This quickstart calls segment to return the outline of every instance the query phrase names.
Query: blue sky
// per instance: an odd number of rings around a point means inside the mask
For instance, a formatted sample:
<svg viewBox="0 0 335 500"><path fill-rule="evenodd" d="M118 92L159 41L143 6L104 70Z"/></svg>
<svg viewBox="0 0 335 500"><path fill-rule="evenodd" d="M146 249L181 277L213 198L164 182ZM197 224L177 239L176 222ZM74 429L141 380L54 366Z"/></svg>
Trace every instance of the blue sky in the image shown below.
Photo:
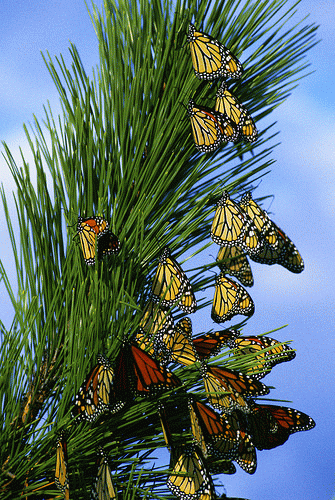
<svg viewBox="0 0 335 500"><path fill-rule="evenodd" d="M303 0L298 8L297 20L310 13L309 22L320 24L319 37L323 40L307 55L314 73L301 81L290 97L271 116L271 121L276 121L281 143L274 151L275 163L270 174L263 179L257 191L258 196L275 194L270 208L274 220L295 242L305 261L305 271L298 276L278 266L264 266L253 263L255 284L250 292L256 304L256 311L244 330L244 334L259 334L288 323L287 329L272 335L281 340L294 340L293 347L297 349L296 360L281 364L263 381L278 388L270 393L273 398L289 400L287 404L312 416L317 424L315 430L294 434L285 445L269 451L258 452L258 469L253 477L238 469L237 475L219 477L229 496L239 496L255 500L330 500L335 496L334 423L334 309L335 297L333 279L335 272L334 256L335 174L335 75L333 62L335 58L335 2L331 0L316 2ZM17 2L6 0L2 4L2 16L0 46L0 139L5 140L19 164L18 147L27 150L22 124L32 122L32 115L43 118L43 105L49 100L55 116L60 110L58 96L40 53L49 51L52 56L62 54L70 65L69 40L76 45L87 72L98 63L98 49L94 31L83 0L72 0ZM13 185L4 161L0 157L0 179L4 184L8 197ZM15 276L6 238L0 252L9 276ZM195 314L195 334L203 329ZM1 319L8 325L10 320L10 312ZM4 225L3 211L0 207L0 227ZM7 311L8 303L2 296L3 310ZM11 204L11 214L16 214Z"/></svg>

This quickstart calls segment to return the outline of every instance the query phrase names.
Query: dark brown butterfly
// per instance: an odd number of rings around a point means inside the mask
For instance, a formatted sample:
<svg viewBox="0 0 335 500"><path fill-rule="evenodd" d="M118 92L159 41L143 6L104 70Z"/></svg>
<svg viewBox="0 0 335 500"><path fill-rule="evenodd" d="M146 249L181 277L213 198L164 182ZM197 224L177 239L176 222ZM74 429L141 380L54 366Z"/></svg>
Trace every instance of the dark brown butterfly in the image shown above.
<svg viewBox="0 0 335 500"><path fill-rule="evenodd" d="M315 427L315 423L313 419L306 414L297 410L281 406L260 404L255 403L252 409L252 413L248 415L247 419L252 440L256 448L260 450L274 448L286 442L290 435L296 432L309 430Z"/></svg>

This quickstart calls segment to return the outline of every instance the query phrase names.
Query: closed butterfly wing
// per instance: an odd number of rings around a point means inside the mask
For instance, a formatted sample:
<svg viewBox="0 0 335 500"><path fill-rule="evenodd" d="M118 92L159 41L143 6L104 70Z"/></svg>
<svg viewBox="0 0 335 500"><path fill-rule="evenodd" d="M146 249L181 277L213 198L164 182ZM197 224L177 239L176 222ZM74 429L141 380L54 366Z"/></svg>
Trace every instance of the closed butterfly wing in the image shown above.
<svg viewBox="0 0 335 500"><path fill-rule="evenodd" d="M207 435L206 428L205 429L206 437L204 434L201 423L195 407L195 403L191 400L189 403L189 409L191 426L191 430L193 437L194 441L200 449L204 457L206 458L208 457L206 439Z"/></svg>
<svg viewBox="0 0 335 500"><path fill-rule="evenodd" d="M202 152L211 152L216 150L222 142L224 133L221 123L221 115L213 110L196 105L192 98L190 99L187 110L190 120L192 133L195 145L198 150Z"/></svg>
<svg viewBox="0 0 335 500"><path fill-rule="evenodd" d="M237 453L237 457L235 459L236 463L246 472L253 475L256 470L257 466L257 457L255 447L253 443L249 434L243 431L240 431L239 436L239 445Z"/></svg>
<svg viewBox="0 0 335 500"><path fill-rule="evenodd" d="M208 406L198 401L190 401L189 406L192 432L195 440L202 450L205 456L213 455L223 460L228 460L234 457L238 444L238 433L229 425L228 421Z"/></svg>
<svg viewBox="0 0 335 500"><path fill-rule="evenodd" d="M173 494L182 500L197 500L201 495L210 493L211 480L206 468L201 452L196 446L178 446L172 450L171 455L170 467L171 471L167 481L167 486Z"/></svg>
<svg viewBox="0 0 335 500"><path fill-rule="evenodd" d="M176 323L173 333L170 333L163 335L162 340L164 343L167 350L167 355L170 361L174 361L187 366L200 360L195 349L194 348L192 340L192 324L190 319L186 317Z"/></svg>
<svg viewBox="0 0 335 500"><path fill-rule="evenodd" d="M278 263L285 268L294 273L301 273L304 269L304 262L297 248L294 244L285 233L278 228L278 232L284 241L284 246L280 254L278 259Z"/></svg>
<svg viewBox="0 0 335 500"><path fill-rule="evenodd" d="M108 222L102 218L93 216L86 218L78 217L77 229L77 233L79 236L81 246L85 263L88 265L93 265L95 262L95 251L97 238L99 238L108 232Z"/></svg>
<svg viewBox="0 0 335 500"><path fill-rule="evenodd" d="M195 73L198 78L208 80L213 80L220 77L226 78L238 78L242 75L243 67L239 61L226 47L206 33L198 31L193 24L190 24L187 38L190 48L192 61Z"/></svg>
<svg viewBox="0 0 335 500"><path fill-rule="evenodd" d="M244 140L250 142L254 142L257 140L258 136L258 132L255 124L254 121L250 115L248 115L243 122L240 127L241 129L241 133Z"/></svg>
<svg viewBox="0 0 335 500"><path fill-rule="evenodd" d="M164 405L163 404L159 402L158 405L158 412L164 440L169 451L171 452L173 446L172 441L172 437L167 417Z"/></svg>
<svg viewBox="0 0 335 500"><path fill-rule="evenodd" d="M140 332L144 333L146 337L151 338L151 337L156 338L159 340L163 334L173 331L174 326L173 319L172 315L168 312L162 309L159 304L156 304L149 300L143 311L139 326Z"/></svg>
<svg viewBox="0 0 335 500"><path fill-rule="evenodd" d="M215 290L211 314L213 321L220 323L227 321L236 315L240 315L251 316L254 312L254 302L246 290L239 284L228 278L221 273L216 279L215 286Z"/></svg>
<svg viewBox="0 0 335 500"><path fill-rule="evenodd" d="M215 110L227 115L231 119L239 126L243 123L247 114L247 110L243 107L229 90L227 85L223 82L220 86L216 94Z"/></svg>
<svg viewBox="0 0 335 500"><path fill-rule="evenodd" d="M188 283L185 287L182 294L181 298L178 302L177 307L181 310L187 314L191 314L195 312L197 308L197 304L195 296L192 287L190 283Z"/></svg>
<svg viewBox="0 0 335 500"><path fill-rule="evenodd" d="M100 449L98 455L98 469L91 493L91 500L112 500L118 498L113 484L113 478L109 464L108 459L102 449Z"/></svg>
<svg viewBox="0 0 335 500"><path fill-rule="evenodd" d="M139 330L136 334L135 339L138 346L145 351L152 357L156 357L157 353L157 351L155 347L155 343L153 339L147 335L145 334L143 330Z"/></svg>
<svg viewBox="0 0 335 500"><path fill-rule="evenodd" d="M196 308L196 302L190 282L185 273L175 259L172 258L171 253L168 247L165 247L160 258L154 278L152 288L151 300L156 303L159 303L162 308L170 308L174 305L176 305L185 312L190 313L194 312Z"/></svg>
<svg viewBox="0 0 335 500"><path fill-rule="evenodd" d="M55 483L57 487L61 492L66 500L69 500L69 485L68 468L67 445L66 436L63 430L59 435L57 439L56 456L55 479Z"/></svg>
<svg viewBox="0 0 335 500"><path fill-rule="evenodd" d="M219 436L218 439L214 440L209 444L208 449L209 453L214 456L222 460L227 461L232 460L236 458L239 446L240 436L240 430L238 426L233 426L233 421L228 414L223 413L220 417L221 424L224 429L223 435Z"/></svg>
<svg viewBox="0 0 335 500"><path fill-rule="evenodd" d="M232 119L225 114L221 113L218 113L218 119L219 119L222 130L222 141L225 142L237 142L240 136L240 129L233 121Z"/></svg>
<svg viewBox="0 0 335 500"><path fill-rule="evenodd" d="M213 241L221 246L232 247L239 246L242 250L250 255L255 255L259 253L262 247L262 243L256 227L250 218L234 201L230 199L228 192L224 191L222 196L218 202L211 229L211 236Z"/></svg>
<svg viewBox="0 0 335 500"><path fill-rule="evenodd" d="M253 221L260 234L261 238L266 241L264 242L274 250L278 249L278 246L280 242L279 237L276 226L271 220L268 215L252 198L251 192L246 192L243 196L239 204L243 210Z"/></svg>
<svg viewBox="0 0 335 500"><path fill-rule="evenodd" d="M244 106L242 106L235 96L230 92L226 84L223 81L217 92L216 97L215 110L225 114L238 126L243 138L249 142L253 142L257 140L257 130L253 120Z"/></svg>
<svg viewBox="0 0 335 500"><path fill-rule="evenodd" d="M251 268L246 255L241 248L242 247L236 245L231 247L227 246L222 246L218 252L217 259L218 265L220 269L224 274L228 274L235 277L240 281L242 285L247 286L253 286L253 277Z"/></svg>

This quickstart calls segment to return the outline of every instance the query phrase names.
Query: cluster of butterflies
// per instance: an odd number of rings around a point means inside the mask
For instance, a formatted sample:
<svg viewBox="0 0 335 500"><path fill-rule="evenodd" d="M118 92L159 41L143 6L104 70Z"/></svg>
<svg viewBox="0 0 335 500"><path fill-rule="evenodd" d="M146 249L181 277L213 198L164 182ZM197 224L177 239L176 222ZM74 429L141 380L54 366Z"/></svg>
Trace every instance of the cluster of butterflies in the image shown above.
<svg viewBox="0 0 335 500"><path fill-rule="evenodd" d="M89 373L77 393L72 410L72 416L78 421L94 422L104 413L115 414L134 401L136 396L156 397L162 390L181 390L187 400L193 444L175 444L170 428L170 423L163 405L159 403L157 410L166 444L171 454L170 467L167 484L172 493L182 500L210 500L216 497L210 473L232 473L236 471L234 461L244 470L251 474L255 472L257 464L256 449L271 449L284 443L292 433L313 428L315 423L309 416L297 410L280 406L257 404L253 398L268 394L270 389L260 381L276 364L294 359L295 351L285 344L266 336L240 336L239 330L227 329L193 337L191 318L185 317L174 324L171 309L175 307L188 314L195 312L197 305L190 281L181 267L171 254L169 247L164 247L152 281L150 298L139 321L139 328L133 339L124 341L116 358L112 361L102 354L98 354L97 363ZM118 497L108 459L103 450L98 449L97 473L92 485L92 498L100 500ZM188 395L183 387L182 380L165 366L169 363L197 367L204 384L205 402L198 397ZM248 226L249 235L242 234L237 238L237 229L232 229L234 217L241 222L238 211L232 211L229 196L225 193L219 204L219 208L226 204L231 208L226 211L223 233L228 241L249 246L260 231ZM67 466L67 446L65 433L61 432L57 440L55 482L65 498L69 498L69 478ZM240 360L253 358L252 366L245 362L245 374L224 366L208 365L208 360L219 353L223 347L229 348ZM216 213L216 231L225 217ZM270 228L265 234L272 235ZM217 299L215 295L213 309Z"/></svg>
<svg viewBox="0 0 335 500"><path fill-rule="evenodd" d="M96 465L97 473L92 485L91 496L92 500L103 500L116 499L117 497L113 484L111 468L109 464L108 458L102 447L100 447L97 454ZM66 500L70 500L70 495L68 471L67 439L65 431L61 431L58 436L56 450L56 459L55 482L56 485L60 490Z"/></svg>
<svg viewBox="0 0 335 500"><path fill-rule="evenodd" d="M202 152L210 152L216 150L222 142L237 142L242 138L247 141L252 142L256 141L258 133L254 122L248 111L238 100L229 89L225 81L223 81L217 91L214 109L194 104L194 100L190 98L187 110L190 118L192 132L196 148ZM190 24L187 38L190 48L192 61L195 73L198 78L211 81L220 78L226 79L231 78L236 79L241 77L243 70L242 65L229 49L206 33L197 31L194 25Z"/></svg>
<svg viewBox="0 0 335 500"><path fill-rule="evenodd" d="M171 310L175 307L184 313L191 314L196 311L197 303L190 281L181 267L171 254L169 247L165 247L162 252L152 282L150 298L141 315L138 329L133 337L123 342L114 360L99 353L96 363L77 392L71 413L77 422L86 421L93 424L102 414L115 414L134 401L137 396L156 398L163 391L177 391L185 397L190 439L176 440L166 403L158 402L157 414L171 459L167 485L173 494L182 500L215 500L216 496L211 474L221 473L232 474L236 471L235 462L247 473L253 474L257 466L256 450L270 449L283 444L295 432L312 429L315 425L312 418L297 410L281 406L256 403L254 398L268 394L270 389L260 381L276 364L294 359L295 351L285 344L267 336L240 336L240 331L233 329L221 330L194 337L191 319L185 316L175 324ZM228 192L224 192L217 205L211 230L211 239L220 246L217 262L221 272L216 279L211 318L221 324L239 314L250 316L254 311L253 300L243 286L253 286L253 277L248 259L271 265L277 263L295 273L300 273L304 268L304 263L295 245L252 198L251 193L246 193L238 204L230 199ZM195 145L199 151L208 152L216 150L222 142L244 140L251 142L257 141L257 130L252 118L223 81L217 91L214 109L196 105L191 98L188 108ZM240 78L243 71L241 63L226 47L190 24L187 38L196 76L205 80ZM84 260L87 265L93 265L96 260L120 251L120 243L104 218L96 216L86 218L78 217L77 229ZM97 452L96 473L92 486L91 498L101 500L117 498L117 488L106 453L100 447ZM70 498L70 488L67 453L67 432L61 431L57 437L55 483L66 500ZM182 381L166 366L171 363L197 368L204 387L203 395L206 399L187 393ZM209 364L210 358L219 354L226 347L244 366L244 373L214 364ZM237 277L241 285L225 275Z"/></svg>
<svg viewBox="0 0 335 500"><path fill-rule="evenodd" d="M304 262L297 248L287 235L273 222L265 211L253 200L250 191L244 194L239 204L230 199L229 193L225 191L218 202L211 229L211 239L221 247L216 258L222 272L216 277L215 291L212 312L212 319L216 322L221 323L230 319L237 314L251 316L254 312L254 303L251 297L242 285L250 287L253 285L253 276L248 257L253 261L268 265L279 264L294 273L301 273L304 268ZM235 276L243 285L236 282L225 275Z"/></svg>

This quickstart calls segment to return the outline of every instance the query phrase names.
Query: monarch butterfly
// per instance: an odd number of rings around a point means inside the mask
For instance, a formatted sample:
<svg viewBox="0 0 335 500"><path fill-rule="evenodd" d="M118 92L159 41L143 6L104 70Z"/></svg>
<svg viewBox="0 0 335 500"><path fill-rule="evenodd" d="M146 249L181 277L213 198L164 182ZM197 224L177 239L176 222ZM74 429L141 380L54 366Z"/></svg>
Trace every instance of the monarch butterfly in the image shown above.
<svg viewBox="0 0 335 500"><path fill-rule="evenodd" d="M217 208L214 217L211 229L211 236L213 241L221 246L226 246L231 247L236 246L240 246L242 250L246 252L250 255L255 255L259 253L262 247L262 243L256 227L252 220L234 201L230 199L228 192L224 191L222 196L217 203Z"/></svg>
<svg viewBox="0 0 335 500"><path fill-rule="evenodd" d="M209 453L218 458L225 461L235 459L237 455L240 442L240 431L239 427L233 426L230 419L229 420L229 415L222 414L220 418L225 431L224 435L218 439L209 443L208 448Z"/></svg>
<svg viewBox="0 0 335 500"><path fill-rule="evenodd" d="M57 438L56 457L55 479L55 483L57 487L61 492L66 500L69 500L69 487L68 468L67 445L66 437L64 431L61 431Z"/></svg>
<svg viewBox="0 0 335 500"><path fill-rule="evenodd" d="M100 260L104 257L113 254L118 253L120 250L120 242L118 238L113 232L109 231L108 232L100 236L98 242L98 259Z"/></svg>
<svg viewBox="0 0 335 500"><path fill-rule="evenodd" d="M77 226L77 233L79 237L85 263L88 265L93 265L95 262L95 254L96 240L108 232L109 227L108 222L101 217L96 217L94 216L86 218L83 218L79 216Z"/></svg>
<svg viewBox="0 0 335 500"><path fill-rule="evenodd" d="M296 432L309 430L315 427L315 423L313 419L306 414L297 410L290 408L281 406L257 404L255 403L253 407L252 412L248 417L249 430L255 447L260 450L274 448L286 442L290 435Z"/></svg>
<svg viewBox="0 0 335 500"><path fill-rule="evenodd" d="M245 355L253 353L258 353L256 359L260 361L258 365L247 369L247 374L252 376L257 379L263 378L273 366L283 362L289 361L295 358L296 354L295 351L286 344L282 344L278 341L272 338L263 336L262 337L252 336L248 336L246 337L241 337L234 339L230 339L227 341L227 345L232 348L237 348L240 354Z"/></svg>
<svg viewBox="0 0 335 500"><path fill-rule="evenodd" d="M151 300L154 302L159 302L161 306L169 308L176 304L181 309L188 314L196 311L196 300L194 296L190 282L186 275L178 263L172 257L169 248L166 246L163 250L162 254L160 258L153 282L152 289Z"/></svg>
<svg viewBox="0 0 335 500"><path fill-rule="evenodd" d="M279 245L279 241L277 232L277 228L268 215L252 198L251 192L246 192L243 196L239 204L243 211L252 219L262 238L268 245L274 249L277 249Z"/></svg>
<svg viewBox="0 0 335 500"><path fill-rule="evenodd" d="M257 140L257 130L253 120L245 107L240 104L236 98L228 89L227 84L222 83L217 92L216 97L215 110L225 114L237 125L238 125L244 139L250 142L253 142Z"/></svg>
<svg viewBox="0 0 335 500"><path fill-rule="evenodd" d="M220 409L226 413L230 413L236 409L240 409L247 413L251 410L245 398L245 397L265 395L269 393L269 389L262 383L240 372L224 368L213 366L208 367L204 366L201 369L201 376L202 376L206 393L211 405L216 409Z"/></svg>
<svg viewBox="0 0 335 500"><path fill-rule="evenodd" d="M167 481L167 485L172 493L182 500L197 500L201 494L209 494L211 489L211 481L208 473L205 467L203 458L200 450L196 446L182 447L180 446L173 449L171 453L170 468L172 470Z"/></svg>
<svg viewBox="0 0 335 500"><path fill-rule="evenodd" d="M304 262L298 250L294 244L289 238L269 217L266 212L261 209L257 203L253 200L250 191L242 197L240 204L241 208L252 218L256 226L260 229L262 238L264 242L263 248L256 254L250 256L254 261L270 265L278 263L292 272L297 273L303 272L304 267Z"/></svg>
<svg viewBox="0 0 335 500"><path fill-rule="evenodd" d="M156 391L163 389L171 389L181 385L181 381L173 373L168 371L155 360L147 353L134 343L125 343L122 347L116 361L115 378L115 386L116 396L118 400L123 401L127 400L134 393L144 397L152 394Z"/></svg>
<svg viewBox="0 0 335 500"><path fill-rule="evenodd" d="M168 312L161 309L159 305L156 304L150 300L144 309L139 325L140 331L150 338L152 336L158 339L162 336L163 333L173 332L173 319L172 315Z"/></svg>
<svg viewBox="0 0 335 500"><path fill-rule="evenodd" d="M120 404L115 401L115 395L113 386L114 380L114 372L108 359L102 355L100 353L97 358L97 364L90 373L76 395L74 405L72 409L72 416L77 417L79 421L84 420L91 422L95 421L98 416L107 410L114 412L118 411L121 407Z"/></svg>
<svg viewBox="0 0 335 500"><path fill-rule="evenodd" d="M201 449L205 457L209 454L217 454L216 443L229 440L230 434L230 429L228 429L227 422L221 418L221 416L208 406L198 401L193 401L192 398L189 402L189 407L192 433L195 440ZM225 455L225 458L230 458L234 455L230 454L230 456ZM236 438L234 445L235 447L237 444ZM223 458L222 453L219 458Z"/></svg>
<svg viewBox="0 0 335 500"><path fill-rule="evenodd" d="M207 458L208 456L207 449L207 445L206 441L207 433L206 425L204 425L202 421L200 424L199 418L196 412L195 404L192 399L188 402L191 425L191 430L195 443L198 445L202 452L204 457ZM202 424L204 428L204 432L202 428Z"/></svg>
<svg viewBox="0 0 335 500"><path fill-rule="evenodd" d="M169 363L169 356L163 339L168 338L168 336L173 334L174 324L172 315L166 311L162 310L159 305L149 301L145 308L139 325L139 329L136 335L136 340L140 347L148 352L150 356L156 357L163 364Z"/></svg>
<svg viewBox="0 0 335 500"><path fill-rule="evenodd" d="M193 338L193 344L198 356L201 360L206 359L219 353L223 345L226 345L228 340L239 336L240 332L236 330L230 329L213 332Z"/></svg>
<svg viewBox="0 0 335 500"><path fill-rule="evenodd" d="M235 459L236 463L247 473L252 474L256 471L257 465L257 457L255 447L253 443L249 434L244 431L240 430L239 433L239 444L237 453L237 457Z"/></svg>
<svg viewBox="0 0 335 500"><path fill-rule="evenodd" d="M222 114L205 107L196 105L193 99L190 99L187 110L190 117L192 133L196 148L200 151L205 152L210 152L216 150L221 143L230 141L234 142L238 139L239 131L236 125L229 118Z"/></svg>
<svg viewBox="0 0 335 500"><path fill-rule="evenodd" d="M192 340L192 324L189 318L185 317L178 321L175 326L173 333L163 334L162 341L165 345L167 350L167 354L169 361L173 361L187 366L200 360L194 348Z"/></svg>
<svg viewBox="0 0 335 500"><path fill-rule="evenodd" d="M219 251L216 259L219 267L221 271L235 277L240 281L242 285L247 286L253 286L253 278L252 271L250 266L246 255L240 246L236 245L231 247L227 246L222 246Z"/></svg>
<svg viewBox="0 0 335 500"><path fill-rule="evenodd" d="M251 316L254 312L254 302L248 293L241 285L226 277L221 273L216 279L215 286L215 290L211 314L212 319L217 323L221 323L229 320L234 316L239 314L247 316Z"/></svg>
<svg viewBox="0 0 335 500"><path fill-rule="evenodd" d="M108 462L108 459L101 447L98 453L97 463L98 467L98 471L92 488L91 494L91 498L95 500L112 500L118 497L113 485L111 469Z"/></svg>
<svg viewBox="0 0 335 500"><path fill-rule="evenodd" d="M211 80L221 77L225 78L238 78L242 75L243 67L237 58L223 45L219 42L213 39L210 35L196 30L194 25L190 23L189 27L187 39L190 45L191 55L193 65L196 76L200 78L200 79Z"/></svg>

